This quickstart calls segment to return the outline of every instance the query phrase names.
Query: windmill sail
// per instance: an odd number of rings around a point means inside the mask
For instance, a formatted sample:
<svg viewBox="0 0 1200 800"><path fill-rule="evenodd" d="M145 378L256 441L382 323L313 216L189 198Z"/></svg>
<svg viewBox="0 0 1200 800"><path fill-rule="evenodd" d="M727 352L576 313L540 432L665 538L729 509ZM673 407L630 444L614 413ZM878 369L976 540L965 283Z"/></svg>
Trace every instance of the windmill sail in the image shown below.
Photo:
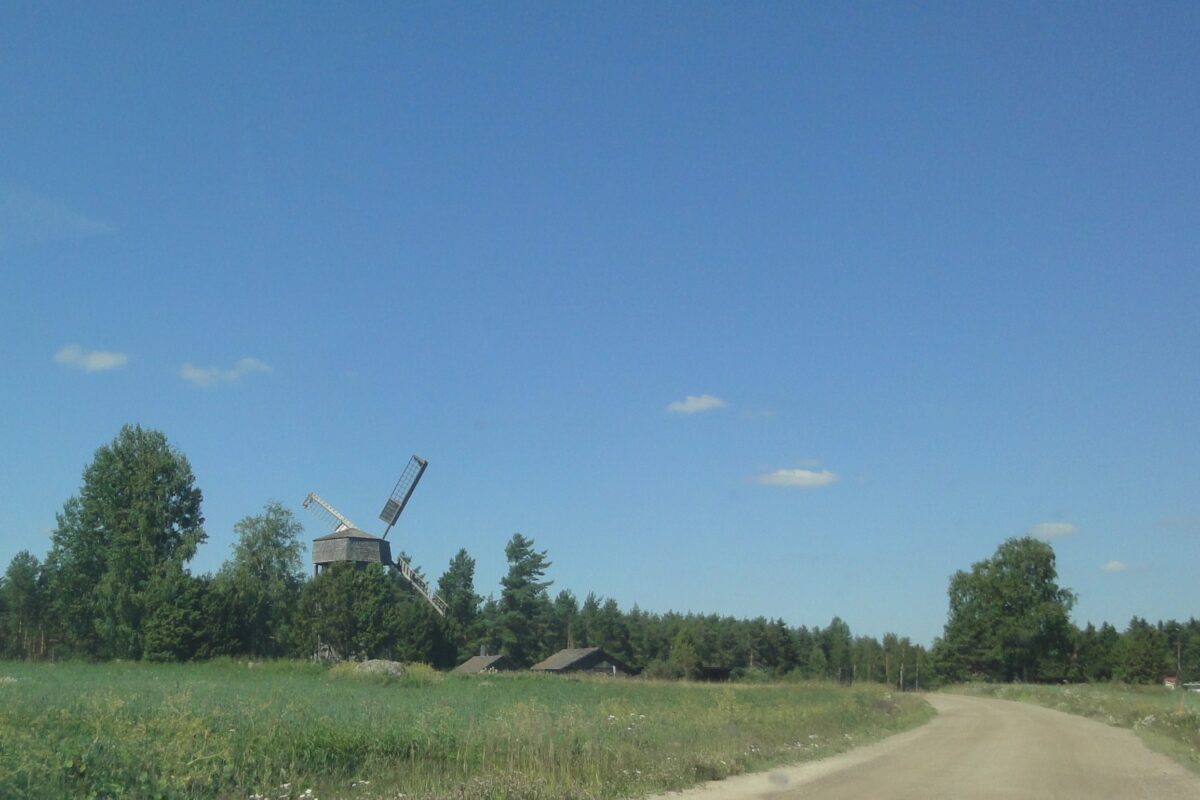
<svg viewBox="0 0 1200 800"><path fill-rule="evenodd" d="M389 533L391 527L395 525L417 485L427 466L428 462L418 456L413 455L398 480L379 517L388 527ZM388 535L385 531L384 538Z"/></svg>
<svg viewBox="0 0 1200 800"><path fill-rule="evenodd" d="M303 502L303 507L308 508L324 517L335 525L335 531L349 530L358 527L315 493L310 492Z"/></svg>

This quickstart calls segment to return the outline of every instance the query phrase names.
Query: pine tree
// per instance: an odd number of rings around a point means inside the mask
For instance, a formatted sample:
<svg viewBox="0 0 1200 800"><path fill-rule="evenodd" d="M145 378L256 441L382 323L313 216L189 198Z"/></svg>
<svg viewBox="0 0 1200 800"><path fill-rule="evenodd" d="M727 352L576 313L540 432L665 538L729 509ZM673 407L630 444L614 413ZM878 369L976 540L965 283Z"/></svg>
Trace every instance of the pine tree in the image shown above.
<svg viewBox="0 0 1200 800"><path fill-rule="evenodd" d="M510 570L501 582L502 589L499 605L498 633L503 653L514 666L522 667L530 665L549 648L551 640L551 605L546 591L553 581L542 580L550 565L546 551L536 552L533 540L516 532L505 548Z"/></svg>
<svg viewBox="0 0 1200 800"><path fill-rule="evenodd" d="M449 649L448 660L455 663L473 651L480 633L478 629L481 598L475 591L474 585L475 561L464 549L460 549L451 560L446 571L438 581L437 595L448 605L445 620Z"/></svg>

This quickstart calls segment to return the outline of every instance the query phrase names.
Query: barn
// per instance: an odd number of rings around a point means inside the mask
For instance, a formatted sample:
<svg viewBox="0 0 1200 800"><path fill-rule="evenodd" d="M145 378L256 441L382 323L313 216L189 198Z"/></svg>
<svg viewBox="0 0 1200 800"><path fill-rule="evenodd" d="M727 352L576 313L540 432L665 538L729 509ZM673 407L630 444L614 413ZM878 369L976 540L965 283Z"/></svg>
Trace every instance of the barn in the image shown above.
<svg viewBox="0 0 1200 800"><path fill-rule="evenodd" d="M508 669L509 664L503 655L477 655L457 666L452 672L459 674L475 674L495 672Z"/></svg>
<svg viewBox="0 0 1200 800"><path fill-rule="evenodd" d="M616 676L621 675L626 676L634 674L630 667L598 647L570 648L561 650L548 658L531 667L532 671L558 674L583 672Z"/></svg>

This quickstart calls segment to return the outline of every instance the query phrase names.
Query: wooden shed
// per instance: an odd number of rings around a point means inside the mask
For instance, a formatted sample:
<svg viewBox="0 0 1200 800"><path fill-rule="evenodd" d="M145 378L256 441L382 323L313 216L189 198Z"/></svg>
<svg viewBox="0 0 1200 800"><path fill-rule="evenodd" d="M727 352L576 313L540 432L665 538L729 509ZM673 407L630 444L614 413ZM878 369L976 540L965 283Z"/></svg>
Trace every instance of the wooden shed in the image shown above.
<svg viewBox="0 0 1200 800"><path fill-rule="evenodd" d="M572 648L562 650L530 668L533 671L555 673L584 672L616 676L634 674L630 667L598 647Z"/></svg>
<svg viewBox="0 0 1200 800"><path fill-rule="evenodd" d="M385 540L355 528L346 528L317 538L313 540L312 555L314 566L314 574L319 574L321 570L336 562L354 562L360 569L371 563L391 564L390 544Z"/></svg>
<svg viewBox="0 0 1200 800"><path fill-rule="evenodd" d="M471 658L456 667L452 672L460 674L476 674L494 672L507 669L509 664L503 655L479 655Z"/></svg>

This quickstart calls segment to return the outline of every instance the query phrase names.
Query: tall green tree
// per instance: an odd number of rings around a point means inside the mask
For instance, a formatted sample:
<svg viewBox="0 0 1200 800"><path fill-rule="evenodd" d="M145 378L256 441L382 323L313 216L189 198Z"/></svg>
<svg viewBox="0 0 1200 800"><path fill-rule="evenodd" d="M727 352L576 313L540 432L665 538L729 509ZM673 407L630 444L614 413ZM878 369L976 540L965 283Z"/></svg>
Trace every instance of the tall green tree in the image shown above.
<svg viewBox="0 0 1200 800"><path fill-rule="evenodd" d="M144 624L150 611L148 591L152 582L173 580L206 537L202 527L201 495L186 457L170 445L162 432L126 425L111 443L97 450L92 463L85 468L79 495L66 502L52 537L52 549L47 559L52 609L67 642L76 649L96 657L141 658L144 646Z"/></svg>
<svg viewBox="0 0 1200 800"><path fill-rule="evenodd" d="M698 642L693 630L689 627L684 627L678 631L671 643L668 663L675 677L695 680L701 676L702 664L702 659L698 649Z"/></svg>
<svg viewBox="0 0 1200 800"><path fill-rule="evenodd" d="M223 565L213 584L213 591L220 593L224 613L232 616L233 625L226 626L223 635L229 640L213 642L213 650L264 657L280 657L290 649L292 635L291 624L304 576L302 526L291 511L276 500L266 503L261 514L243 518L233 527L236 535L233 557Z"/></svg>
<svg viewBox="0 0 1200 800"><path fill-rule="evenodd" d="M568 590L562 590L555 598L553 602L553 620L554 646L558 649L566 648L575 646L578 626L579 605L573 593Z"/></svg>
<svg viewBox="0 0 1200 800"><path fill-rule="evenodd" d="M949 590L949 611L943 637L937 642L935 660L941 675L951 681L977 676L1000 682L1017 680L1030 681L1066 675L1074 637L1068 616L1075 599L1072 592L1058 585L1054 551L1048 543L1027 536L1008 540L999 547L992 558L973 564L970 572L958 571L951 579Z"/></svg>
<svg viewBox="0 0 1200 800"><path fill-rule="evenodd" d="M552 612L547 590L553 581L544 580L545 573L551 565L547 558L547 552L535 550L533 540L516 532L506 546L505 551L509 566L508 572L501 582L502 590L499 605L498 632L503 653L514 666L529 666L548 649L552 636Z"/></svg>
<svg viewBox="0 0 1200 800"><path fill-rule="evenodd" d="M1070 677L1075 680L1096 681L1104 681L1113 679L1120 635L1110 623L1103 623L1098 630L1089 622L1084 629L1077 631L1075 639L1075 649Z"/></svg>
<svg viewBox="0 0 1200 800"><path fill-rule="evenodd" d="M33 659L46 656L46 596L44 571L38 559L27 551L21 551L14 557L0 581L0 657Z"/></svg>
<svg viewBox="0 0 1200 800"><path fill-rule="evenodd" d="M205 611L213 580L207 576L193 576L181 569L164 569L156 571L145 592L147 609L142 628L142 658L152 661L187 661L201 653L209 633Z"/></svg>
<svg viewBox="0 0 1200 800"><path fill-rule="evenodd" d="M1175 661L1170 652L1167 635L1161 630L1147 621L1135 616L1121 637L1116 649L1114 677L1129 683L1153 683L1162 679L1164 673L1172 671Z"/></svg>
<svg viewBox="0 0 1200 800"><path fill-rule="evenodd" d="M474 579L476 562L465 549L460 549L452 558L447 568L438 581L437 594L447 605L445 622L449 648L449 661L457 661L470 654L475 649L478 632L481 597L475 592Z"/></svg>
<svg viewBox="0 0 1200 800"><path fill-rule="evenodd" d="M841 682L847 682L851 680L853 673L852 653L853 643L851 631L848 625L838 617L834 617L827 628L821 634L822 648L826 656L827 668L830 677Z"/></svg>

